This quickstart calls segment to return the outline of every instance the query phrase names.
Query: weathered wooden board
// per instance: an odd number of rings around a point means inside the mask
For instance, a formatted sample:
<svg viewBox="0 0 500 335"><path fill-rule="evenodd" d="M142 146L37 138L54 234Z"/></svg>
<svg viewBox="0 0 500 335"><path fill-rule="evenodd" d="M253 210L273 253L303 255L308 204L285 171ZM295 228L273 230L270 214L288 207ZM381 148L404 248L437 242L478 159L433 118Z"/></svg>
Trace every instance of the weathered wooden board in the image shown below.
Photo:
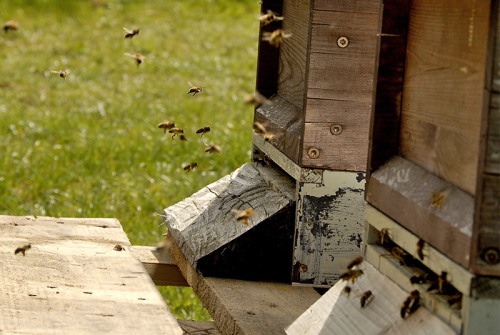
<svg viewBox="0 0 500 335"><path fill-rule="evenodd" d="M65 218L0 216L0 282L0 332L22 334L88 334L105 333L128 334L182 334L182 331L143 267L130 251L130 244L118 221L114 219L73 219ZM31 249L27 250L24 257L21 253L14 254L14 249L26 243L31 243ZM113 250L118 243L126 249L121 251Z"/></svg>
<svg viewBox="0 0 500 335"><path fill-rule="evenodd" d="M269 186L268 181L259 173L260 165L247 163L232 173L198 191L190 197L170 207L165 210L165 221L170 232L189 261L204 274L214 276L257 280L268 279L290 281L294 225L293 218L295 210L294 201ZM252 208L255 212L246 225L236 219L236 212Z"/></svg>
<svg viewBox="0 0 500 335"><path fill-rule="evenodd" d="M359 267L365 272L355 284L348 283L352 287L351 295L347 295L342 292L347 283L341 280L334 286L285 330L288 335L330 335L339 334L344 335L395 334L420 334L424 335L431 334L455 334L454 330L424 308L419 308L416 312L405 319L400 318L401 305L410 293L404 291L388 278L379 272L369 263L365 262ZM364 308L360 307L360 295L367 290L371 290L374 296L372 301Z"/></svg>
<svg viewBox="0 0 500 335"><path fill-rule="evenodd" d="M338 0L334 1L328 0L314 0L314 6L315 10L333 10L343 12L367 12L378 13L380 10L380 1L355 0Z"/></svg>
<svg viewBox="0 0 500 335"><path fill-rule="evenodd" d="M294 320L321 296L312 288L298 287L283 283L265 282L252 282L237 280L205 277L193 268L171 236L167 236L172 252L180 269L195 292L214 319L215 324L222 334L229 335L266 335L285 334L284 328Z"/></svg>
<svg viewBox="0 0 500 335"><path fill-rule="evenodd" d="M179 320L177 321L184 332L184 335L219 335L221 334L215 326L213 322L205 321L180 320Z"/></svg>
<svg viewBox="0 0 500 335"><path fill-rule="evenodd" d="M464 335L483 334L497 334L500 327L500 319L498 316L498 312L500 309L500 279L497 277L480 277L474 279L472 284L470 297L465 297L463 304L464 304Z"/></svg>
<svg viewBox="0 0 500 335"><path fill-rule="evenodd" d="M470 193L475 194L478 169L479 149L484 101L484 92L489 31L490 1L479 1L473 0L461 1L459 6L455 0L436 1L432 0L412 1L409 23L401 128L401 154L432 172Z"/></svg>
<svg viewBox="0 0 500 335"><path fill-rule="evenodd" d="M371 175L366 188L366 199L372 205L464 267L469 269L474 210L474 200L472 196L446 181L435 176L412 162L400 157L396 156Z"/></svg>
<svg viewBox="0 0 500 335"><path fill-rule="evenodd" d="M336 171L324 171L321 183L299 183L297 203L297 210L294 261L294 283L328 287L334 284L343 272L349 261L361 254L361 246L364 217L363 213L364 205L364 174L360 173Z"/></svg>

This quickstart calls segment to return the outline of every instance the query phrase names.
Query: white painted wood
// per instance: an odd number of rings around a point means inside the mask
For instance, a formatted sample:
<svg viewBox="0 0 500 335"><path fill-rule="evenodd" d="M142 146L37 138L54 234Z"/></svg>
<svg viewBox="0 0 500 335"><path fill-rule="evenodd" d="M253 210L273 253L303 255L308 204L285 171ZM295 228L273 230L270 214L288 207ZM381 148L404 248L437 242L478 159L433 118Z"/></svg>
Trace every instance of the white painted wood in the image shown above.
<svg viewBox="0 0 500 335"><path fill-rule="evenodd" d="M409 294L366 262L363 262L360 267L365 272L355 284L349 283L353 290L349 296L342 292L347 283L341 280L289 326L285 330L288 335L338 335L406 334L419 335L438 334L442 335L449 334L457 334L451 328L424 308L419 308L416 312L405 319L400 318L400 307ZM360 294L368 289L374 293L374 299L364 308L360 308Z"/></svg>
<svg viewBox="0 0 500 335"><path fill-rule="evenodd" d="M182 334L182 331L142 265L130 251L130 244L117 219L103 219L0 216L0 333L11 334L102 334L106 333L121 334ZM14 254L16 248L27 243L32 244L23 257L22 253ZM121 251L114 250L117 243L125 248Z"/></svg>

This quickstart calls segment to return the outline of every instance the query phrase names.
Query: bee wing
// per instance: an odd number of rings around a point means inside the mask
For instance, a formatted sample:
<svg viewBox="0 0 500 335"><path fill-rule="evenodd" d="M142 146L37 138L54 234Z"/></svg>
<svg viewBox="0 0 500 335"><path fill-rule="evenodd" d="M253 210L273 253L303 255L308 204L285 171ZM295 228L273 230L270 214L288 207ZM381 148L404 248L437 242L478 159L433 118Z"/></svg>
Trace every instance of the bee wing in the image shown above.
<svg viewBox="0 0 500 335"><path fill-rule="evenodd" d="M123 30L128 34L129 34L133 32L132 30L125 27L123 27Z"/></svg>

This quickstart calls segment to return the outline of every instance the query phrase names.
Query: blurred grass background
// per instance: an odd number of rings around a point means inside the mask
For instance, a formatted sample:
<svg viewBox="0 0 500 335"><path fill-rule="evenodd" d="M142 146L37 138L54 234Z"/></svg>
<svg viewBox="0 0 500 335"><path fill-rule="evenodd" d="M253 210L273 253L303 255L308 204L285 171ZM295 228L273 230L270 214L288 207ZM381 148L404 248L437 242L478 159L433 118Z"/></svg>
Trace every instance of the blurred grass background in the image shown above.
<svg viewBox="0 0 500 335"><path fill-rule="evenodd" d="M119 219L131 242L136 245L157 245L166 230L157 214L250 160L252 108L243 104L243 97L254 90L255 84L259 5L257 0L186 0L178 1L156 0L10 0L0 2L0 21L17 20L20 30L0 34L0 214L66 217L114 217ZM159 288L175 316L183 319L206 320L211 318L189 288ZM188 142L175 141L155 126L165 120L174 120L179 127L184 128ZM205 142L221 145L223 152L218 155L204 153L205 145L194 131L208 125L212 131L202 137ZM204 87L204 92L193 97L187 94L188 81ZM126 41L122 27L141 28L140 35ZM145 61L139 67L123 53L144 53ZM196 160L200 167L189 173L182 171L182 165ZM66 81L50 70L69 69Z"/></svg>

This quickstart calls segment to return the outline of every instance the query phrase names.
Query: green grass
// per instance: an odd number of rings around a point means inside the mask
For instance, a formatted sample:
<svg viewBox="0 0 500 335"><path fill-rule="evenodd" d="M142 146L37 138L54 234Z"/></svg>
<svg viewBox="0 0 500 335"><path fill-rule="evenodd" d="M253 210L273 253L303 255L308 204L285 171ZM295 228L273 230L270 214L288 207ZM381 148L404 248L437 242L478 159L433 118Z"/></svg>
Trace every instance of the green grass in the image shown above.
<svg viewBox="0 0 500 335"><path fill-rule="evenodd" d="M230 172L250 159L252 109L242 103L242 97L254 89L259 7L256 0L108 1L9 0L0 2L0 21L15 20L21 25L18 31L0 34L0 214L66 217L115 217L119 219L132 243L138 245L157 245L166 229L156 214ZM177 317L195 319L209 319L190 289L162 288L162 293ZM173 140L155 126L166 119L172 119L185 130L188 142ZM221 145L223 152L219 155L204 154L205 145L193 132L202 126L210 126L213 131L203 136L204 141ZM131 40L125 40L122 27L140 27L142 32ZM139 68L132 59L123 56L127 53L142 52L147 58ZM189 81L204 87L204 92L193 97L186 94ZM189 173L182 171L182 165L195 160L200 167ZM50 70L68 69L70 73L65 81Z"/></svg>

